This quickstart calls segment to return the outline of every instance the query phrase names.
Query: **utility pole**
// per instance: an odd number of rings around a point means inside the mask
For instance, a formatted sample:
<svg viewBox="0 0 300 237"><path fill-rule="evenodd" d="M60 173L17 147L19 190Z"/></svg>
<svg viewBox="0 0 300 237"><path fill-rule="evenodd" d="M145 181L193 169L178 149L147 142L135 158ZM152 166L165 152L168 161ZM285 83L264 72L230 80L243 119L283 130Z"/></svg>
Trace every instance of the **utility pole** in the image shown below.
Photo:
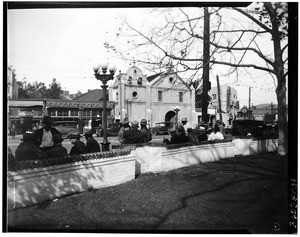
<svg viewBox="0 0 300 237"><path fill-rule="evenodd" d="M250 108L251 102L251 85L249 88L249 103L248 107L249 105L248 110L248 116L250 120L251 106Z"/></svg>
<svg viewBox="0 0 300 237"><path fill-rule="evenodd" d="M203 64L204 62L203 71L203 83L202 104L202 122L207 124L208 120L208 115L207 111L208 105L208 91L210 90L209 85L209 79L210 51L210 19L208 9L208 7L204 7L204 33L203 54Z"/></svg>
<svg viewBox="0 0 300 237"><path fill-rule="evenodd" d="M221 99L220 87L219 78L217 74L217 84L218 98L218 109L219 107L218 112L220 114L220 118L221 122L223 122L222 119L222 114Z"/></svg>

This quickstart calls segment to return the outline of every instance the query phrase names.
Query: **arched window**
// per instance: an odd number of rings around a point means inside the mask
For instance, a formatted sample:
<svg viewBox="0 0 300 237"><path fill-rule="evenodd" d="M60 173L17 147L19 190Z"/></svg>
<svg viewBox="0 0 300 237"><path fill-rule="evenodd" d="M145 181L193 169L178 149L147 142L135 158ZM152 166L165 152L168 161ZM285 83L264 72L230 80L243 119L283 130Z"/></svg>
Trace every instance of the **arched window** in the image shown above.
<svg viewBox="0 0 300 237"><path fill-rule="evenodd" d="M137 81L138 86L139 85L142 85L142 78L140 76Z"/></svg>
<svg viewBox="0 0 300 237"><path fill-rule="evenodd" d="M129 76L127 82L129 83L127 84L132 84L132 78L133 77Z"/></svg>

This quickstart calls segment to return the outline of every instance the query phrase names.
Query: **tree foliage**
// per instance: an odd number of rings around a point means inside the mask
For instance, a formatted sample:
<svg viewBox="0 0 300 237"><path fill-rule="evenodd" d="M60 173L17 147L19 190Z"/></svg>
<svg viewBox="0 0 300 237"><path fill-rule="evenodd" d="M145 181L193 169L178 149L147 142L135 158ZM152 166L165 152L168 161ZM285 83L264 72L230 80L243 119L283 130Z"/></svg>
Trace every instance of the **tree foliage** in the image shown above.
<svg viewBox="0 0 300 237"><path fill-rule="evenodd" d="M54 78L48 89L46 86L43 82L38 82L28 83L28 84L24 86L22 82L17 82L19 86L18 92L19 96L19 98L43 98L60 99L61 97L62 90L59 82L57 82L55 78Z"/></svg>

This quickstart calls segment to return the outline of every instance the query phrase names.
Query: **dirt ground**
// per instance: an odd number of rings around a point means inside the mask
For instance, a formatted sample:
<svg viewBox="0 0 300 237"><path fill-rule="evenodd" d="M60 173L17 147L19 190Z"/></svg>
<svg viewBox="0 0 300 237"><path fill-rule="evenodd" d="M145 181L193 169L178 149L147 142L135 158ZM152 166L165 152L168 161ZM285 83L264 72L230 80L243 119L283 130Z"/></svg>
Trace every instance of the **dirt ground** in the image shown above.
<svg viewBox="0 0 300 237"><path fill-rule="evenodd" d="M261 154L224 159L217 162L205 163L158 174L144 174L129 182L119 185L67 196L37 205L8 212L8 231L17 232L21 231L64 232L128 232L179 233L183 232L202 233L244 233L267 234L287 234L287 205L287 157L282 157L275 154Z"/></svg>

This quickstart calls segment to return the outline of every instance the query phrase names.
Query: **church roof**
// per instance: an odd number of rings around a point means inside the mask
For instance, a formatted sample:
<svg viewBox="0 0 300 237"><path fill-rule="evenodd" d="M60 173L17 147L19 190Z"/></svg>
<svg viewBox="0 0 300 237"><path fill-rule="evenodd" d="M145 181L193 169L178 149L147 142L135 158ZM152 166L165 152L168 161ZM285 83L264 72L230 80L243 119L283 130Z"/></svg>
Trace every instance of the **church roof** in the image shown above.
<svg viewBox="0 0 300 237"><path fill-rule="evenodd" d="M103 99L103 90L101 89L94 89L96 90L91 90L86 93L79 96L76 100L77 101L102 101Z"/></svg>

